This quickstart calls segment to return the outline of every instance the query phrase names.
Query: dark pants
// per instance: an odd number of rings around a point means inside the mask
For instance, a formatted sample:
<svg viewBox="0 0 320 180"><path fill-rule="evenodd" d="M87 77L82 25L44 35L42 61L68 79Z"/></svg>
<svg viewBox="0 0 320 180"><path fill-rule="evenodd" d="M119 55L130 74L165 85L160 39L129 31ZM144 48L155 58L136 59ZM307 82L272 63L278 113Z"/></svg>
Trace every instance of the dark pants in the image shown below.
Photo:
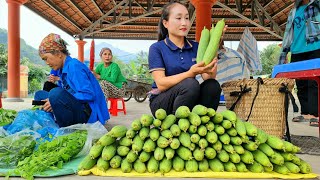
<svg viewBox="0 0 320 180"><path fill-rule="evenodd" d="M297 95L300 103L301 109L301 114L304 115L310 114L314 116L318 117L318 85L316 81L312 80L301 80L297 79L296 81L296 85L298 90ZM291 57L291 62L296 62L318 58L320 58L320 50L315 50L317 51L305 52L307 53L292 54Z"/></svg>
<svg viewBox="0 0 320 180"><path fill-rule="evenodd" d="M71 94L63 88L58 87L53 89L49 92L45 91L36 91L34 99L37 100L43 100L49 98L49 99L53 113L55 117L56 122L60 127L64 127L80 123L87 123L89 118L91 114L91 109L88 103L83 103L78 100Z"/></svg>
<svg viewBox="0 0 320 180"><path fill-rule="evenodd" d="M172 87L166 91L161 93L158 95L152 95L150 98L150 108L153 115L155 115L155 111L160 108L166 110L167 114L174 114L177 108L183 105L188 106L191 110L195 105L200 104L217 110L219 103L220 98L221 90L220 84L215 79L211 79L207 80L200 84L196 79L192 78L187 78L176 85Z"/></svg>
<svg viewBox="0 0 320 180"><path fill-rule="evenodd" d="M44 83L43 90L48 92L52 89L59 86L55 85L57 84L47 81Z"/></svg>

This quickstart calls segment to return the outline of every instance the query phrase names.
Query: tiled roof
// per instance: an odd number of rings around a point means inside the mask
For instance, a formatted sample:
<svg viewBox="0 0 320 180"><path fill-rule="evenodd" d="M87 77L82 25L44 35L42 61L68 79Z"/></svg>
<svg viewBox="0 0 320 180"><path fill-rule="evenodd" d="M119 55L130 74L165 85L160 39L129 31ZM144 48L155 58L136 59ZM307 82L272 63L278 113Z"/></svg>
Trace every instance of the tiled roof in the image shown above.
<svg viewBox="0 0 320 180"><path fill-rule="evenodd" d="M157 28L163 6L171 1L169 0L30 0L24 5L39 15L74 37L89 38L93 37L99 39L138 39L153 40L157 39ZM219 0L212 8L213 13L212 18L214 24L223 17L228 27L228 29L224 37L225 40L239 40L243 32L245 27L249 27L257 40L280 40L283 35L288 14L294 4L294 0ZM195 26L196 20L194 20L193 25L188 35L190 39L195 39ZM195 10L189 1L181 1L188 6L189 11L192 17Z"/></svg>

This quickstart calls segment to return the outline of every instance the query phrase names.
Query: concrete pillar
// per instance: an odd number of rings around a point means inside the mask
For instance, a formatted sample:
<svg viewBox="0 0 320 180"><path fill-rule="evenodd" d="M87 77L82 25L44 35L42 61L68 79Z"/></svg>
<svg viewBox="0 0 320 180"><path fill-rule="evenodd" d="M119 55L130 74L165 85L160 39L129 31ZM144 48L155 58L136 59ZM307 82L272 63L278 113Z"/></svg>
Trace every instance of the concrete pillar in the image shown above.
<svg viewBox="0 0 320 180"><path fill-rule="evenodd" d="M78 47L78 60L82 62L84 62L84 46L86 43L86 41L80 40L76 40L75 42L77 43Z"/></svg>
<svg viewBox="0 0 320 180"><path fill-rule="evenodd" d="M218 0L191 0L191 2L194 6L196 10L196 41L199 42L201 36L201 32L204 27L204 25L207 29L211 29L212 21L211 16L212 18L212 7L216 2Z"/></svg>
<svg viewBox="0 0 320 180"><path fill-rule="evenodd" d="M8 98L6 98L6 101L20 102L23 101L20 97L20 6L26 2L28 1L26 0L7 0L8 8L8 77L7 75L8 79L7 78L8 84Z"/></svg>

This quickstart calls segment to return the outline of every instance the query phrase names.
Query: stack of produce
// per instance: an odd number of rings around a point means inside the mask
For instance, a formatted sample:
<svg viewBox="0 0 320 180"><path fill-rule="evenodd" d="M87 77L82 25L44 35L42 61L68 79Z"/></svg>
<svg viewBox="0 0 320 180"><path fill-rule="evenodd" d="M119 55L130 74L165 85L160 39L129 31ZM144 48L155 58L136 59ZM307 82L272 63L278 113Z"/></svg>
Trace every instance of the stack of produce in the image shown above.
<svg viewBox="0 0 320 180"><path fill-rule="evenodd" d="M129 130L124 126L121 125L113 127L111 131L100 138L92 148L88 156L83 160L79 166L79 170L86 170L90 169L96 165L99 170L106 171L110 168L120 168L125 173L129 173L134 169L137 173L142 173L146 172L155 173L159 171L163 174L168 172L173 169L178 172L185 170L188 172L205 172L210 170L216 172L245 172L249 171L257 173L274 171L282 174L295 173L311 173L311 166L294 154L300 150L300 148L288 142L282 140L274 136L267 135L263 130L259 129L250 123L241 121L233 111L227 110L217 114L214 109L205 107L201 105L196 105L190 113L189 107L183 106L179 107L174 115L166 113L163 109L158 109L155 114L155 119L150 115L142 115L141 118L133 121Z"/></svg>
<svg viewBox="0 0 320 180"><path fill-rule="evenodd" d="M196 62L198 63L203 61L206 64L204 65L208 65L213 59L217 54L219 48L221 37L223 34L223 32L225 25L224 19L223 19L219 21L218 22L215 28L214 27L213 23L210 32L205 26L203 30L202 30L197 53Z"/></svg>
<svg viewBox="0 0 320 180"><path fill-rule="evenodd" d="M15 118L17 114L18 113L14 110L9 110L1 108L0 109L0 126L4 126L9 124L12 123L12 122Z"/></svg>

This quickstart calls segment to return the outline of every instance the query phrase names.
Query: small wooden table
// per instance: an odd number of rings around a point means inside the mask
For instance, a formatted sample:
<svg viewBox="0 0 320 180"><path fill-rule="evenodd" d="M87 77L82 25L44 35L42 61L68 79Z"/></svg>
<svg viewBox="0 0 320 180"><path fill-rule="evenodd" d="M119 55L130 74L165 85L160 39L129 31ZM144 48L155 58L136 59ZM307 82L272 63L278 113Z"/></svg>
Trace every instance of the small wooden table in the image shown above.
<svg viewBox="0 0 320 180"><path fill-rule="evenodd" d="M314 80L317 82L318 86L318 117L320 117L320 57L316 59L309 60L298 62L290 63L288 64L276 65L273 70L272 74L272 78L288 78L297 79ZM320 125L319 127L319 138L320 136Z"/></svg>

